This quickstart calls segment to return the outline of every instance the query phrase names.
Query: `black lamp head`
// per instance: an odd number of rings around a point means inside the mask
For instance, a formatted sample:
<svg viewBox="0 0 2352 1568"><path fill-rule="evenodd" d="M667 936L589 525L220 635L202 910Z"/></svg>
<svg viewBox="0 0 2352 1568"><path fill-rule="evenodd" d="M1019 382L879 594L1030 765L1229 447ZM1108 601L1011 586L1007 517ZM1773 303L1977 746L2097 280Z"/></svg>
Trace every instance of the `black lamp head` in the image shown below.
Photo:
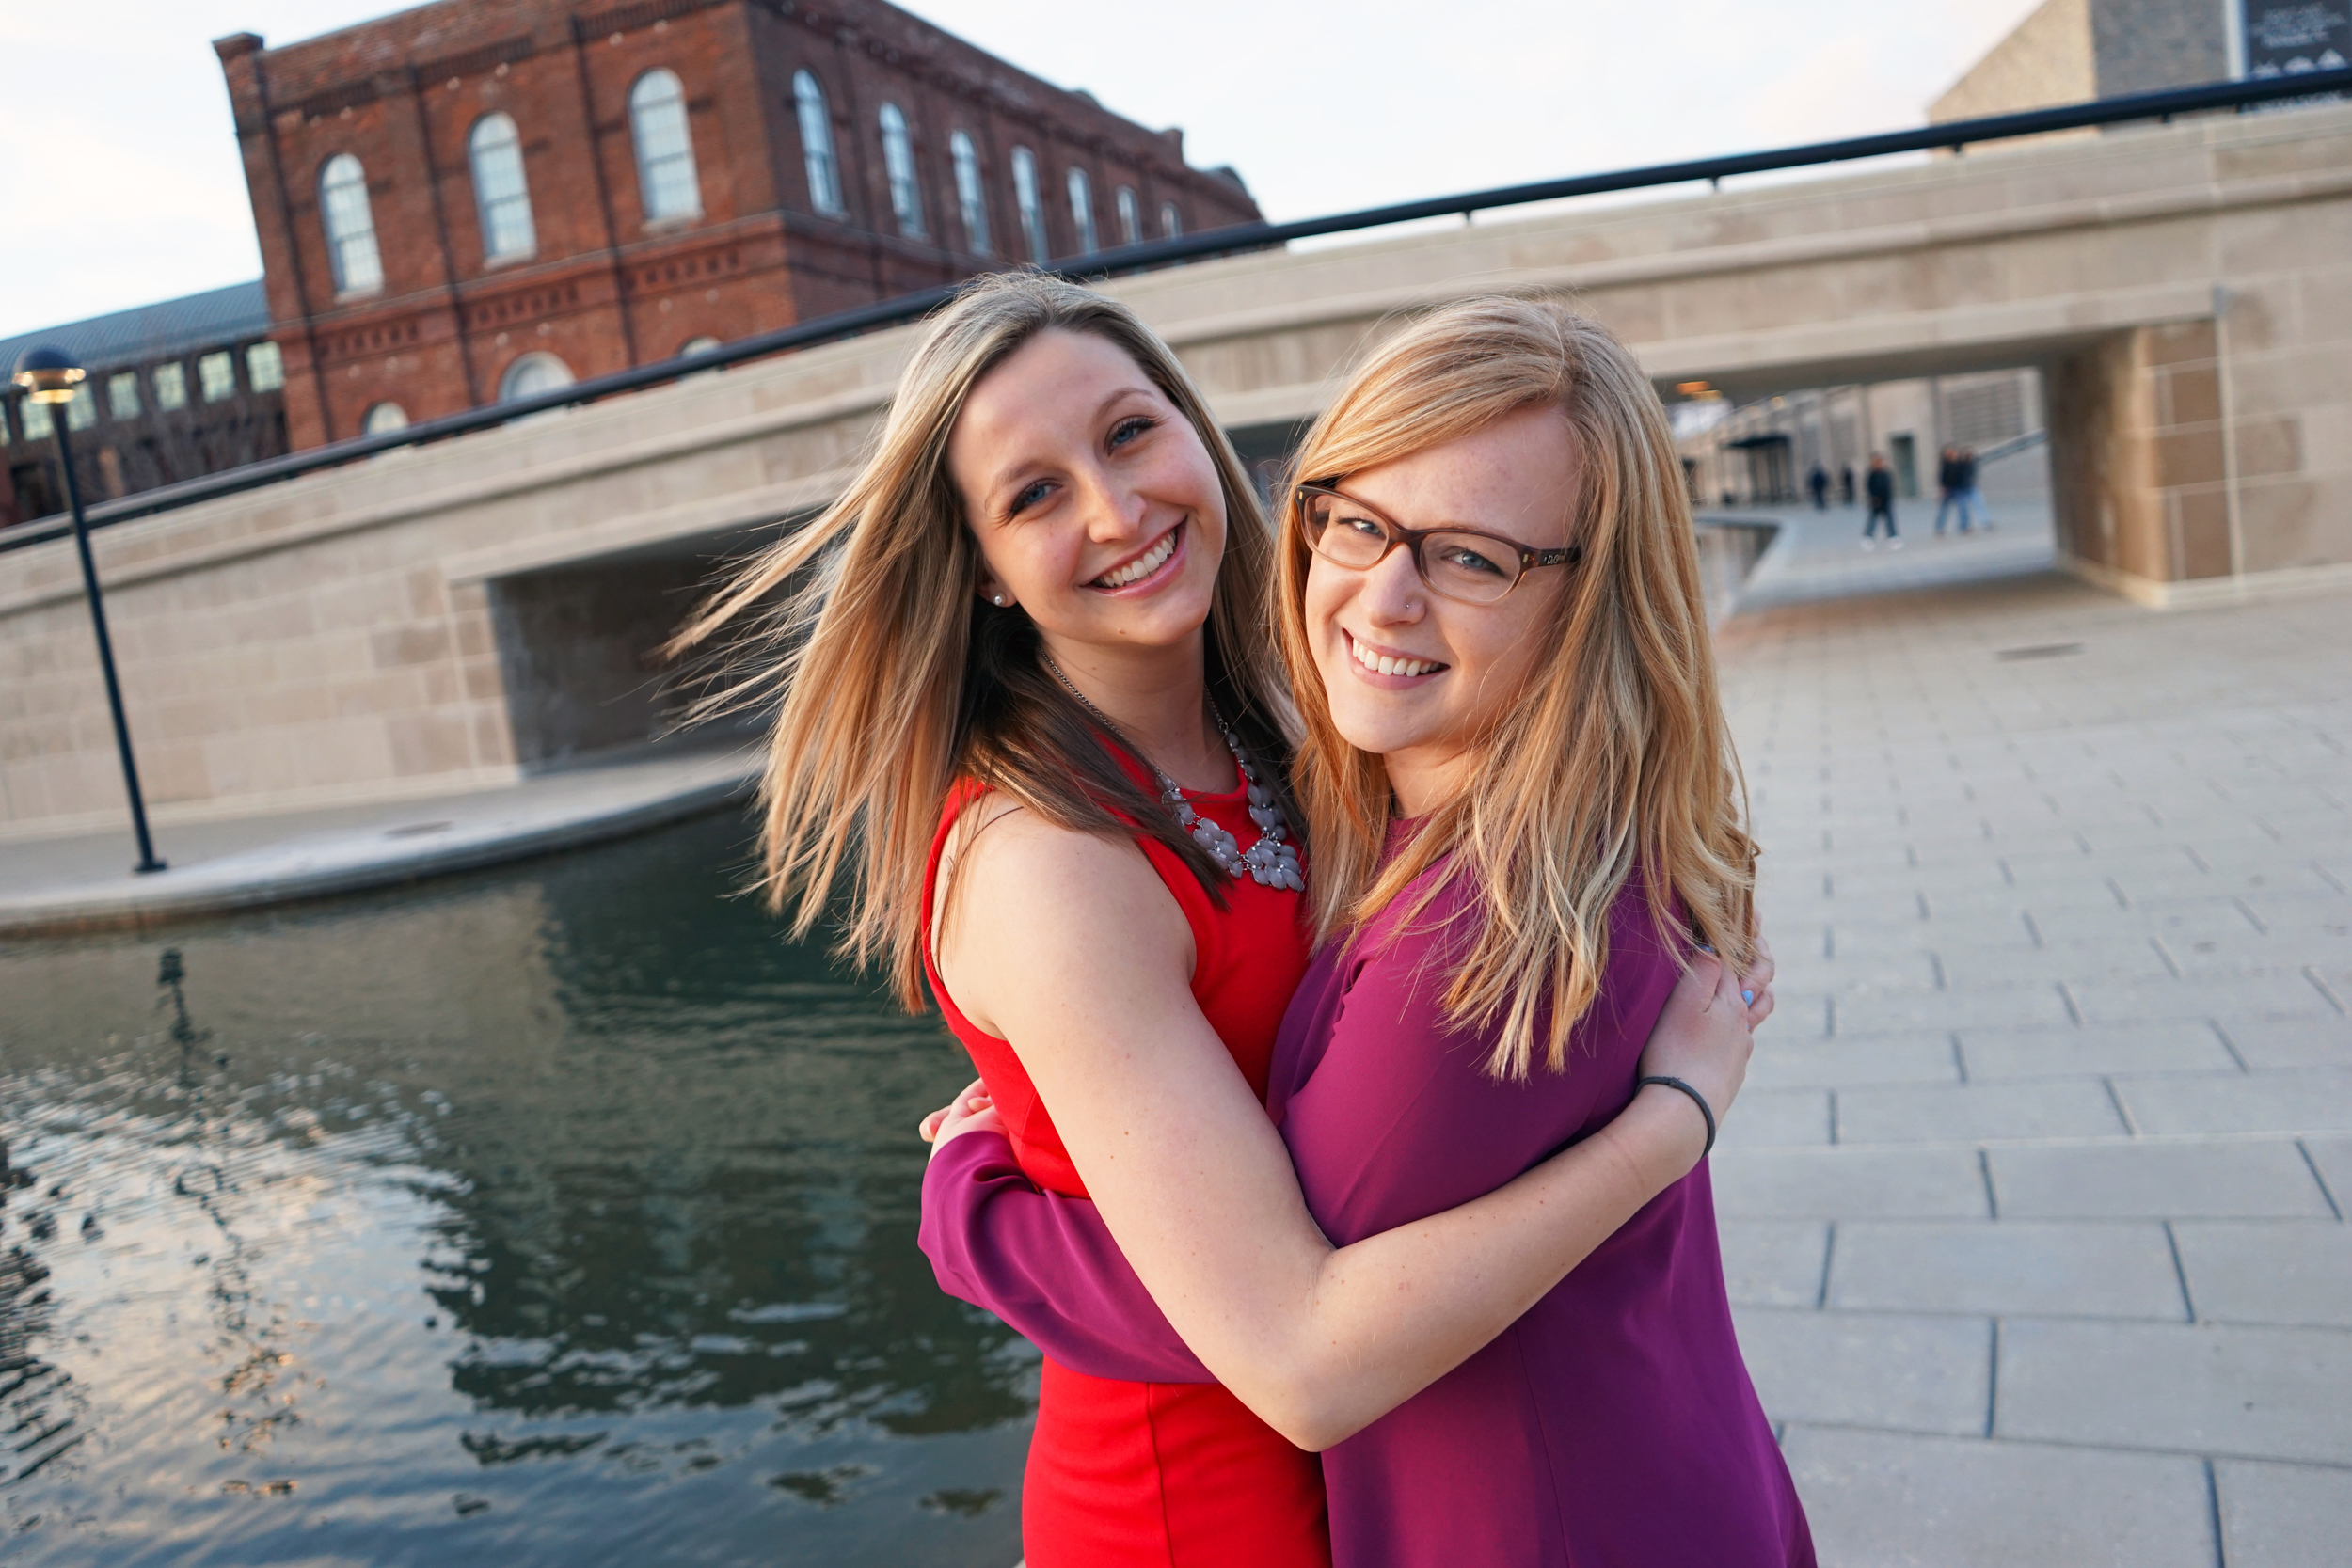
<svg viewBox="0 0 2352 1568"><path fill-rule="evenodd" d="M24 351L18 359L12 380L26 389L31 402L58 404L72 401L76 387L85 379L86 372L71 354L53 345L37 345Z"/></svg>

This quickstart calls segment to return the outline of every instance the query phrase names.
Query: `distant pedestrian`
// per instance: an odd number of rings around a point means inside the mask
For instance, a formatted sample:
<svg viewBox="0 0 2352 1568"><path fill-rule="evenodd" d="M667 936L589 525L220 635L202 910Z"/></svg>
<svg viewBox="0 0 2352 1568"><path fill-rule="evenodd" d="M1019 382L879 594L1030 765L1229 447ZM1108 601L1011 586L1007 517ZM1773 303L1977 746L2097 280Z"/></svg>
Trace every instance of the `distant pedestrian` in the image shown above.
<svg viewBox="0 0 2352 1568"><path fill-rule="evenodd" d="M1874 452L1871 456L1866 482L1869 508L1861 546L1866 550L1875 548L1874 536L1878 523L1883 518L1891 547L1899 549L1902 545L1898 533L1893 507L1895 490L1893 474L1883 454Z"/></svg>
<svg viewBox="0 0 2352 1568"><path fill-rule="evenodd" d="M1830 479L1826 468L1817 462L1810 470L1807 483L1816 511L1826 510L1826 498L1830 483Z"/></svg>
<svg viewBox="0 0 2352 1568"><path fill-rule="evenodd" d="M1851 507L1856 503L1856 476L1851 464L1841 465L1839 484L1841 507Z"/></svg>
<svg viewBox="0 0 2352 1568"><path fill-rule="evenodd" d="M1939 501L1932 531L1939 535L1944 533L1947 515L1963 495L1960 478L1962 466L1959 449L1948 444L1941 450L1937 479ZM1968 520L1965 505L1962 501L1961 532L1968 532Z"/></svg>
<svg viewBox="0 0 2352 1568"><path fill-rule="evenodd" d="M1957 498L1960 513L1960 532L1971 531L1972 515L1988 531L1993 526L1978 486L1979 461L1974 449L1963 447L1957 454Z"/></svg>

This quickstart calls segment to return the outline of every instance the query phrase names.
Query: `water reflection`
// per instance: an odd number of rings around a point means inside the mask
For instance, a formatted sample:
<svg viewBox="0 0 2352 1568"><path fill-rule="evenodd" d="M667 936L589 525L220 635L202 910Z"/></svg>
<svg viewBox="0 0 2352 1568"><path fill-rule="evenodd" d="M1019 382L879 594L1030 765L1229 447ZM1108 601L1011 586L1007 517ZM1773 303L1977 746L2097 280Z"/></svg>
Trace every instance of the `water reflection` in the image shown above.
<svg viewBox="0 0 2352 1568"><path fill-rule="evenodd" d="M908 1019L724 893L740 827L721 819L467 883L176 931L171 945L128 938L0 946L0 1101L15 1171L0 1218L0 1411L14 1427L0 1485L16 1560L142 1563L775 1561L1009 1564L1017 1553L1017 1481L1034 1386L1034 1354L992 1320L941 1297L913 1243L921 1163L909 1128L966 1076L934 1021Z"/></svg>

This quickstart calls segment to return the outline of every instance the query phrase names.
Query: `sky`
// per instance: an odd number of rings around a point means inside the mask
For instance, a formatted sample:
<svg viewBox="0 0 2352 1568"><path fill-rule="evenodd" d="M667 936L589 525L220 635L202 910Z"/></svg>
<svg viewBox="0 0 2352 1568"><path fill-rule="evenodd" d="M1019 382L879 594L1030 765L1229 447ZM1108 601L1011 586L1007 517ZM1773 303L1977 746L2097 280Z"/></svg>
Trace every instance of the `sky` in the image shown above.
<svg viewBox="0 0 2352 1568"><path fill-rule="evenodd" d="M2040 2L2009 0L1649 0L1649 4L1502 0L1193 0L1173 4L1049 6L993 0L916 0L905 8L1053 83L1091 90L1107 107L1154 128L1183 125L1190 162L1238 169L1270 219L1288 219L1458 191L1918 125L1929 103ZM209 40L245 30L286 43L400 9L383 0L86 0L61 5L0 5L0 58L10 64L0 155L0 337L252 278L262 268L221 74Z"/></svg>

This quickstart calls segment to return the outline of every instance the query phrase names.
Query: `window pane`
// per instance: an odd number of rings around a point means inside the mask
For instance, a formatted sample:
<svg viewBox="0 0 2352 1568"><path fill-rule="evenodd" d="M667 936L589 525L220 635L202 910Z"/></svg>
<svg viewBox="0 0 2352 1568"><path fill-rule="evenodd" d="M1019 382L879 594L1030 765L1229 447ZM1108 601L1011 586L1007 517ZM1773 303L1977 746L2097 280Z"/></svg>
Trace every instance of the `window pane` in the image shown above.
<svg viewBox="0 0 2352 1568"><path fill-rule="evenodd" d="M973 140L967 134L958 130L949 139L960 214L969 252L983 256L991 253L985 198L978 158Z"/></svg>
<svg viewBox="0 0 2352 1568"><path fill-rule="evenodd" d="M177 361L155 366L151 374L157 408L164 411L176 410L185 405L187 399L183 366Z"/></svg>
<svg viewBox="0 0 2352 1568"><path fill-rule="evenodd" d="M902 112L895 103L883 103L879 115L891 202L899 232L906 237L922 238L925 230L910 136Z"/></svg>
<svg viewBox="0 0 2352 1568"><path fill-rule="evenodd" d="M1184 231L1180 212L1175 201L1164 202L1161 209L1161 223L1163 238L1178 238Z"/></svg>
<svg viewBox="0 0 2352 1568"><path fill-rule="evenodd" d="M379 290L384 279L363 169L357 158L345 152L329 160L323 170L321 183L321 209L337 293L357 293Z"/></svg>
<svg viewBox="0 0 2352 1568"><path fill-rule="evenodd" d="M469 143L486 261L526 256L535 252L535 234L518 135L512 119L501 113L488 116L475 127Z"/></svg>
<svg viewBox="0 0 2352 1568"><path fill-rule="evenodd" d="M1122 245L1136 245L1143 239L1138 199L1133 187L1121 186L1117 191L1116 203Z"/></svg>
<svg viewBox="0 0 2352 1568"><path fill-rule="evenodd" d="M236 390L232 358L226 351L202 356L198 362L199 376L204 401L209 404L222 401L233 396Z"/></svg>
<svg viewBox="0 0 2352 1568"><path fill-rule="evenodd" d="M1021 223L1033 260L1043 263L1050 257L1035 159L1029 149L1016 146L1011 155L1017 206Z"/></svg>
<svg viewBox="0 0 2352 1568"><path fill-rule="evenodd" d="M108 411L111 418L118 420L135 419L142 413L138 379L135 371L114 374L108 382Z"/></svg>
<svg viewBox="0 0 2352 1568"><path fill-rule="evenodd" d="M391 401L374 404L367 410L362 421L362 433L370 436L405 428L410 421L403 406Z"/></svg>
<svg viewBox="0 0 2352 1568"><path fill-rule="evenodd" d="M246 352L248 386L256 393L278 389L285 383L280 347L273 341L262 341L248 346Z"/></svg>
<svg viewBox="0 0 2352 1568"><path fill-rule="evenodd" d="M677 76L665 70L657 70L642 77L630 94L631 124L638 160L644 214L647 222L700 214L699 188L685 103Z"/></svg>
<svg viewBox="0 0 2352 1568"><path fill-rule="evenodd" d="M1091 254L1099 248L1090 196L1090 183L1087 172L1083 168L1073 167L1068 171L1067 185L1079 254Z"/></svg>
<svg viewBox="0 0 2352 1568"><path fill-rule="evenodd" d="M526 355L510 366L501 377L499 401L511 401L547 390L571 385L575 379L567 365L553 354L539 352Z"/></svg>
<svg viewBox="0 0 2352 1568"><path fill-rule="evenodd" d="M811 71L803 70L794 73L795 105L803 142L805 169L811 205L818 212L838 215L844 211L828 106L820 85Z"/></svg>
<svg viewBox="0 0 2352 1568"><path fill-rule="evenodd" d="M20 405L24 436L27 440L48 438L53 433L52 404L35 403L26 398Z"/></svg>
<svg viewBox="0 0 2352 1568"><path fill-rule="evenodd" d="M96 401L91 385L86 380L75 388L72 401L66 404L68 428L78 431L90 428L96 421Z"/></svg>

